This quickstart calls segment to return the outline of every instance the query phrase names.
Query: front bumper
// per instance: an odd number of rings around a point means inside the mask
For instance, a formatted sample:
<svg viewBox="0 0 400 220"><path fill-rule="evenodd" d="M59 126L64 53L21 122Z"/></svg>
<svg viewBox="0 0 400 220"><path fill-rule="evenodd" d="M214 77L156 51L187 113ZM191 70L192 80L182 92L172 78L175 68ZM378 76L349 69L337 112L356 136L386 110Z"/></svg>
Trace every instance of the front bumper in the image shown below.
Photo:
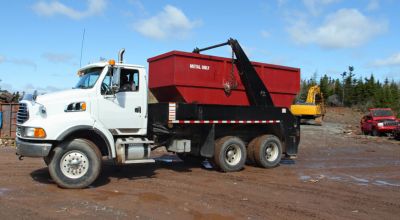
<svg viewBox="0 0 400 220"><path fill-rule="evenodd" d="M386 126L384 127L378 127L377 130L382 133L388 133L392 132L397 128L393 126L388 127L390 126Z"/></svg>
<svg viewBox="0 0 400 220"><path fill-rule="evenodd" d="M17 138L16 141L16 151L18 155L29 157L43 157L48 156L49 153L51 149L52 145L51 143L35 143L22 140L19 138Z"/></svg>

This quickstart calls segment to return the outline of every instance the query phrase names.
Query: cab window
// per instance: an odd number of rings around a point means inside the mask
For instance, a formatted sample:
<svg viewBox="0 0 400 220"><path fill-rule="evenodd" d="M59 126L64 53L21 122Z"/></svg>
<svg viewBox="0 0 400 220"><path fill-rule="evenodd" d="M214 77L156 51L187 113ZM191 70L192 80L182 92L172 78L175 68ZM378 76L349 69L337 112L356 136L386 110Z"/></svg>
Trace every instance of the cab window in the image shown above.
<svg viewBox="0 0 400 220"><path fill-rule="evenodd" d="M138 70L130 69L123 69L121 70L120 81L120 88L119 92L133 92L138 91L139 87L139 72Z"/></svg>

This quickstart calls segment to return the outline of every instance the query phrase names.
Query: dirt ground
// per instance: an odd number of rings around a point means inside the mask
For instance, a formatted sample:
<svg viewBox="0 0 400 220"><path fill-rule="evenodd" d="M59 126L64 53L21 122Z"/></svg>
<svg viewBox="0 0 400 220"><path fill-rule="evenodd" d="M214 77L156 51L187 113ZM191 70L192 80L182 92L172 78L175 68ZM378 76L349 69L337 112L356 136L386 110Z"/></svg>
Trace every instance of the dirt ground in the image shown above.
<svg viewBox="0 0 400 220"><path fill-rule="evenodd" d="M348 113L346 109L334 109L329 111L324 126L302 126L302 138L298 156L294 164L283 164L273 169L264 169L248 166L241 172L229 173L221 173L195 164L191 165L185 164L173 156L155 164L130 165L117 168L106 162L103 167L103 171L98 181L87 189L79 190L67 190L58 188L52 181L42 159L29 158L19 161L15 155L15 149L11 147L0 148L0 219L54 219L75 217L89 219L233 219L399 219L400 213L400 142L386 137L367 137L357 134L358 113Z"/></svg>

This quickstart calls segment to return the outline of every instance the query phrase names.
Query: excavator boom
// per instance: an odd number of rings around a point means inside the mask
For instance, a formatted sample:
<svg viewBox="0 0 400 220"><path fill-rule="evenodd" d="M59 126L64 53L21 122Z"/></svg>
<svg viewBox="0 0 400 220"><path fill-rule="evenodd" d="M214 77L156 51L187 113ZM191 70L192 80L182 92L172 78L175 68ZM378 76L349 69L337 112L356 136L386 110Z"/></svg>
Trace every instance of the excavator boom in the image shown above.
<svg viewBox="0 0 400 220"><path fill-rule="evenodd" d="M306 101L306 103L311 104L315 104L316 102L316 96L319 95L322 97L321 90L320 92L320 87L317 85L310 87L310 89L309 89Z"/></svg>

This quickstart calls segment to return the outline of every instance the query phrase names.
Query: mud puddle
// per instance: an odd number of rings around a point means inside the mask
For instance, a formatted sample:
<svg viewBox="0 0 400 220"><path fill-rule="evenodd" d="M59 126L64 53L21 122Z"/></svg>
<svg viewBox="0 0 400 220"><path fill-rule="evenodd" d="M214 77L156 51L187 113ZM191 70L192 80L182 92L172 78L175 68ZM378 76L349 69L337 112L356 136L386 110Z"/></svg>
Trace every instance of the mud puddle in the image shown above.
<svg viewBox="0 0 400 220"><path fill-rule="evenodd" d="M313 182L313 183L325 180L332 181L355 184L362 186L367 186L371 185L382 186L396 187L400 187L400 182L399 180L387 179L380 179L369 176L369 177L351 175L343 174L329 174L323 173L325 174L311 175L299 175L299 180L303 181L304 182Z"/></svg>

